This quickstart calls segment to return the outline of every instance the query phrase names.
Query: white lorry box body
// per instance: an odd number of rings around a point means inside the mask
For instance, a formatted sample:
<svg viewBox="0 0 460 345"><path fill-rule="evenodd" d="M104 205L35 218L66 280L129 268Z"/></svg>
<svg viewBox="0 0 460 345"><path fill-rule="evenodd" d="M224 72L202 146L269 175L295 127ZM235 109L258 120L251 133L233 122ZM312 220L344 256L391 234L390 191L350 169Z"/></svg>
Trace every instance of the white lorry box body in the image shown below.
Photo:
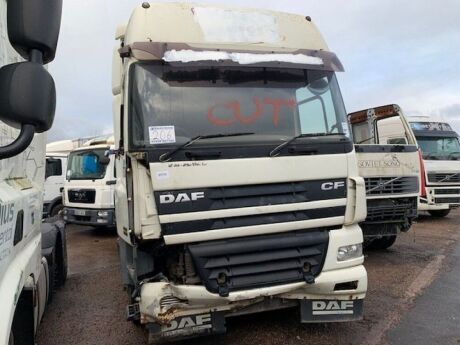
<svg viewBox="0 0 460 345"><path fill-rule="evenodd" d="M430 119L425 117L410 117L412 129L417 139L418 144L423 154L424 172L424 186L420 199L419 210L423 211L427 211L434 216L440 217L445 216L449 213L450 209L460 206L460 146L458 134L452 128L448 123L430 121Z"/></svg>
<svg viewBox="0 0 460 345"><path fill-rule="evenodd" d="M68 223L72 223L81 225L102 226L111 226L115 225L114 210L115 170L114 157L105 157L105 153L113 148L113 139L100 139L89 141L79 148L70 153L68 159L66 180L64 184L63 200L64 204L64 220ZM100 163L106 159L107 163Z"/></svg>
<svg viewBox="0 0 460 345"><path fill-rule="evenodd" d="M355 152L349 133L345 110L334 72L342 69L340 62L328 48L309 17L270 11L169 3L146 3L135 9L127 26L121 26L116 34L122 43L114 52L113 79L116 171L116 212L123 280L134 300L127 317L147 325L150 343L161 337L169 339L224 332L224 317L286 307L299 307L302 322L348 321L360 318L367 287L367 275L363 265L361 229L358 224L366 215L364 180L359 176ZM307 256L314 251L316 259ZM330 311L333 304L339 312Z"/></svg>
<svg viewBox="0 0 460 345"><path fill-rule="evenodd" d="M366 243L369 247L382 248L387 248L393 244L400 231L408 231L417 215L417 208L420 189L420 156L415 137L407 120L399 106L395 105L387 105L368 109L349 114L349 120L352 127L360 174L365 179L367 199L367 218L361 225Z"/></svg>
<svg viewBox="0 0 460 345"><path fill-rule="evenodd" d="M82 146L89 141L95 138L93 137L87 137L83 138L71 139L57 141L49 143L46 146L46 152L53 153L69 154L72 151Z"/></svg>

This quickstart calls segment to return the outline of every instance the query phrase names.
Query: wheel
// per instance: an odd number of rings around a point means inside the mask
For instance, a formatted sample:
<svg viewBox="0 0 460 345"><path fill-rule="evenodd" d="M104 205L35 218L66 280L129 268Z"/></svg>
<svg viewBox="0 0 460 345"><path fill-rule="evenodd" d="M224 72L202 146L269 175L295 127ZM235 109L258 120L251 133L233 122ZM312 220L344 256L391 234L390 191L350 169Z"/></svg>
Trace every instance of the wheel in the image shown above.
<svg viewBox="0 0 460 345"><path fill-rule="evenodd" d="M372 242L372 248L377 249L382 249L380 250L387 249L392 246L395 242L397 237L397 235L392 235L390 236L385 236L381 238L377 239L374 239Z"/></svg>
<svg viewBox="0 0 460 345"><path fill-rule="evenodd" d="M56 205L50 210L49 217L51 217L52 218L57 216L58 214L59 216L60 211L64 208L62 204L58 204Z"/></svg>
<svg viewBox="0 0 460 345"><path fill-rule="evenodd" d="M440 218L445 217L450 213L450 209L446 209L444 210L434 210L428 211L431 216L433 217Z"/></svg>

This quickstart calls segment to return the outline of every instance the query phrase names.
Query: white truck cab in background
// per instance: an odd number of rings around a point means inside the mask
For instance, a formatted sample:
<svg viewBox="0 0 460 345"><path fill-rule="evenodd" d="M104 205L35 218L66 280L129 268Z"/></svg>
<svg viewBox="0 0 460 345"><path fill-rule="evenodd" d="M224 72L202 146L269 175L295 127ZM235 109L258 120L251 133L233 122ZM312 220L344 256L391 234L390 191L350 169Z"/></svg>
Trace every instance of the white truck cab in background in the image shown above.
<svg viewBox="0 0 460 345"><path fill-rule="evenodd" d="M103 227L115 225L114 195L115 183L115 167L113 154L107 158L107 152L113 149L113 137L108 136L90 140L81 147L72 151L69 155L67 165L66 180L64 184L63 200L64 204L63 218L68 223Z"/></svg>
<svg viewBox="0 0 460 345"><path fill-rule="evenodd" d="M54 58L59 32L62 7L62 0L35 1L19 0L10 1L0 0L0 345L35 344L35 335L46 306L52 295L54 284L63 284L67 275L67 267L64 223L60 221L50 221L42 223L42 215L45 172L45 155L46 131L52 126L56 102L56 95L54 81L43 65L51 62Z"/></svg>
<svg viewBox="0 0 460 345"><path fill-rule="evenodd" d="M72 151L82 146L95 137L86 137L88 138L83 138L64 140L52 142L46 145L46 171L44 191L44 196L43 217L55 217L63 208L63 203L62 196L64 188L64 184L66 179L68 154Z"/></svg>
<svg viewBox="0 0 460 345"><path fill-rule="evenodd" d="M67 168L67 154L63 153L50 153L52 152L46 154L46 170L44 192L43 217L56 217L63 208L62 198L62 194L64 187L65 179Z"/></svg>
<svg viewBox="0 0 460 345"><path fill-rule="evenodd" d="M448 215L451 209L456 208L460 206L460 149L459 136L448 123L431 121L429 117L411 117L410 120L412 129L416 137L423 156L423 166L424 170L419 208L420 211L428 211L433 217L443 217Z"/></svg>
<svg viewBox="0 0 460 345"><path fill-rule="evenodd" d="M356 112L349 115L349 121L352 129L360 174L365 180L367 199L367 218L361 225L366 244L369 248L386 249L394 243L399 233L408 231L417 215L417 208L420 189L420 154L418 150L416 140L409 123L399 106L394 104L376 107Z"/></svg>

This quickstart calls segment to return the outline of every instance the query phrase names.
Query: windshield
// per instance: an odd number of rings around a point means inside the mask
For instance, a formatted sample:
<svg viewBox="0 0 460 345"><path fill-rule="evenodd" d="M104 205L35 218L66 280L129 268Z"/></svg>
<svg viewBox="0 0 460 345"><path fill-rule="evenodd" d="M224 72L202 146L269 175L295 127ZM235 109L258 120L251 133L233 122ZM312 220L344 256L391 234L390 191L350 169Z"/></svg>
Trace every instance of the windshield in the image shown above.
<svg viewBox="0 0 460 345"><path fill-rule="evenodd" d="M231 136L202 140L195 145L234 143L266 143L272 146L299 134L349 134L345 109L334 72L312 70L241 67L173 67L165 64L134 64L131 75L130 114L130 145L135 148L173 148L185 143L194 137L234 133L251 133L251 135Z"/></svg>
<svg viewBox="0 0 460 345"><path fill-rule="evenodd" d="M457 137L417 137L417 140L421 149L423 153L423 158L429 160L460 160L460 146L459 141Z"/></svg>
<svg viewBox="0 0 460 345"><path fill-rule="evenodd" d="M78 180L89 179L91 180L104 178L109 160L108 158L104 156L106 149L97 149L91 150L77 151L70 153L68 161L67 176L67 180Z"/></svg>

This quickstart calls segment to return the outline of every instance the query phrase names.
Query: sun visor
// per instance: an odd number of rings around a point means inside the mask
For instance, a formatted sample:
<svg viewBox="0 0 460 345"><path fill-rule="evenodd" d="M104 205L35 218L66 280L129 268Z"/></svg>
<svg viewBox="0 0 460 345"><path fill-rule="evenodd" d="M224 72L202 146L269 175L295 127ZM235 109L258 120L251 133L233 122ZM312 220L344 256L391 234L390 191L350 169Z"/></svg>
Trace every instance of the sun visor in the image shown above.
<svg viewBox="0 0 460 345"><path fill-rule="evenodd" d="M165 43L143 42L137 42L123 47L119 51L121 57L133 57L138 60L144 61L153 60L162 60L173 66L240 66L263 67L302 68L316 70L325 70L339 72L344 71L343 65L334 53L320 50L313 50L301 49L293 51L291 50L245 50L225 49L225 47L205 47L207 46L193 47L184 43Z"/></svg>

